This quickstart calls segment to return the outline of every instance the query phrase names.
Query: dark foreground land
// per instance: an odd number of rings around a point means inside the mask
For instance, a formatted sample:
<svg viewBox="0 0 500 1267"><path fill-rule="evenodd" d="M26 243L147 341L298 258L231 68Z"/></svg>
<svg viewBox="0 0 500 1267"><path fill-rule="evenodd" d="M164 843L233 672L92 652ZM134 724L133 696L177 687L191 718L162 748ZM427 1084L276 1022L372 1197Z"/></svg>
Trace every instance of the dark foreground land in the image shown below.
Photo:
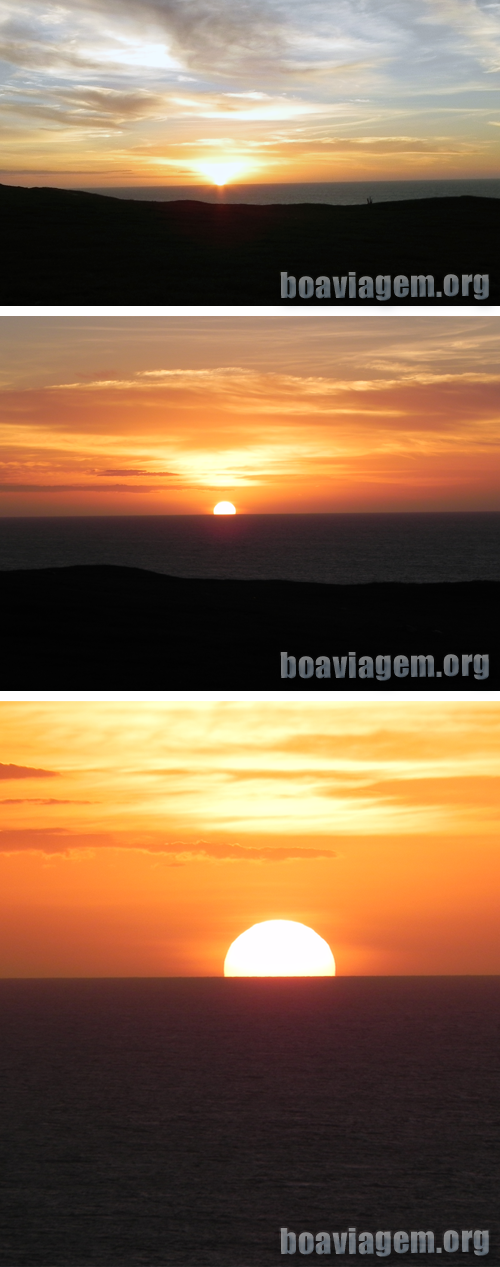
<svg viewBox="0 0 500 1267"><path fill-rule="evenodd" d="M346 276L351 269L359 276L433 274L438 292L446 274L490 274L490 296L482 301L458 293L456 297L392 299L396 304L479 305L500 303L500 269L499 200L469 196L422 199L343 207L318 204L273 205L213 204L193 201L143 202L57 189L0 186L0 229L3 246L0 297L2 304L136 304L296 304L315 305L377 302L373 300L280 299L280 272L295 276Z"/></svg>
<svg viewBox="0 0 500 1267"><path fill-rule="evenodd" d="M484 690L500 688L500 670L496 644L500 582L480 582L417 584L379 583L363 585L333 585L280 581L193 580L172 577L138 569L108 565L0 572L0 688L5 690L72 689L121 690L219 689L316 690ZM296 658L328 656L332 678L280 677L280 653ZM394 656L434 656L435 676L395 676ZM349 677L349 652L374 659L374 678ZM476 677L472 660L467 677L462 675L462 656L482 657ZM444 656L458 657L459 674L447 677ZM336 678L332 659L345 659L345 676ZM378 679L376 673L376 656L386 657L391 674L381 661ZM489 676L484 676L485 656L489 655Z"/></svg>

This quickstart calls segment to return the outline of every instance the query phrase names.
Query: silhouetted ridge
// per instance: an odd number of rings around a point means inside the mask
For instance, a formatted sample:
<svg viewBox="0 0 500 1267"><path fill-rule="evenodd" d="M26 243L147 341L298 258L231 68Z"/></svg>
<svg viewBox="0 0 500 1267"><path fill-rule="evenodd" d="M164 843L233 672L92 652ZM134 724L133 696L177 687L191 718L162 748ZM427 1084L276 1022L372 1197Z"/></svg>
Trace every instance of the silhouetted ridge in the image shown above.
<svg viewBox="0 0 500 1267"><path fill-rule="evenodd" d="M195 580L163 575L141 569L102 565L0 572L0 599L3 616L0 628L0 686L4 689L139 689L448 690L499 689L497 618L500 596L500 583L484 581L420 584L386 583L335 585L287 581ZM470 677L394 678L389 681L351 679L329 680L280 678L280 654L283 650L297 657L363 655L435 655L437 666L446 654L490 654L490 677L482 682Z"/></svg>
<svg viewBox="0 0 500 1267"><path fill-rule="evenodd" d="M344 206L311 203L262 205L209 203L193 200L166 202L125 200L108 195L43 187L27 188L2 185L0 189L0 226L5 247L0 286L0 301L5 304L157 304L176 303L290 304L290 300L280 300L280 271L297 276L361 274L432 274L439 280L446 274L490 274L490 297L480 305L500 303L499 268L498 199L466 195ZM397 299L398 307L418 303L445 306L468 303L477 308L479 301L459 295L454 297ZM294 303L321 304L323 300L295 298Z"/></svg>

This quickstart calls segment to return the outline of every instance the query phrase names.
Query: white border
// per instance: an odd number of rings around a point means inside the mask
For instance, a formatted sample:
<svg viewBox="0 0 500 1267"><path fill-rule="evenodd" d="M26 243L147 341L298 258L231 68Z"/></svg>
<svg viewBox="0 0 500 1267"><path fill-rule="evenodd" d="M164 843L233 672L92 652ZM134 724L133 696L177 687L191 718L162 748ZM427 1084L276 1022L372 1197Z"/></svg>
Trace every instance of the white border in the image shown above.
<svg viewBox="0 0 500 1267"><path fill-rule="evenodd" d="M247 703L256 702L278 702L331 704L336 703L388 703L403 704L423 702L440 704L452 702L500 702L500 691L473 692L411 691L338 691L295 691L273 690L234 691L221 690L121 691L0 691L0 702L122 702L141 703L158 702L173 703L218 702L222 701Z"/></svg>
<svg viewBox="0 0 500 1267"><path fill-rule="evenodd" d="M484 306L478 301L475 307L461 305L436 307L384 305L350 306L344 308L337 306L320 307L245 305L196 305L130 306L93 305L87 306L70 305L56 306L0 306L0 317L144 317L239 317L346 318L383 316L403 318L408 317L468 317L481 316L500 317L500 306Z"/></svg>

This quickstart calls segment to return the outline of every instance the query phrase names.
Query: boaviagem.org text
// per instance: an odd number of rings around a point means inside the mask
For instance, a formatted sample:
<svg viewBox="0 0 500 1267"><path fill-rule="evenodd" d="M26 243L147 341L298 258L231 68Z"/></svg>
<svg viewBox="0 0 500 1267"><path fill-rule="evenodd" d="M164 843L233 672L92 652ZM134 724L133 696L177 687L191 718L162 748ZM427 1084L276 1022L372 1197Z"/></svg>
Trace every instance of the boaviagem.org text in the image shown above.
<svg viewBox="0 0 500 1267"><path fill-rule="evenodd" d="M489 1251L489 1231L484 1229L446 1230L440 1239L440 1243L432 1230L405 1231L399 1230L395 1232L378 1230L374 1233L368 1231L358 1232L354 1226L340 1232L320 1231L314 1234L307 1230L298 1234L283 1226L280 1230L281 1255L292 1255L298 1252L303 1255L315 1253L319 1255L341 1254L353 1254L387 1256L393 1251L399 1254L408 1252L430 1254L450 1253L459 1250L465 1253L473 1252L477 1256L485 1256Z"/></svg>
<svg viewBox="0 0 500 1267"><path fill-rule="evenodd" d="M346 299L386 301L392 298L396 300L408 298L435 298L472 297L479 302L489 297L489 274L447 274L436 286L434 275L396 275L393 280L392 275L362 276L358 279L355 270L343 276L333 276L321 275L315 278L305 275L299 278L281 271L281 299L332 299L341 301Z"/></svg>

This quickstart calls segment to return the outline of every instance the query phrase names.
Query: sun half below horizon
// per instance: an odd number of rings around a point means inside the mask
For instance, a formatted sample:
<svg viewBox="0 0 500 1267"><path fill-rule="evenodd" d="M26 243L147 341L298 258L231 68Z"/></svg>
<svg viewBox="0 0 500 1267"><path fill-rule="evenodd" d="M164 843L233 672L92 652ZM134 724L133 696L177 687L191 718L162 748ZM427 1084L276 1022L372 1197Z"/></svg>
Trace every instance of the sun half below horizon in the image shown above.
<svg viewBox="0 0 500 1267"><path fill-rule="evenodd" d="M236 515L236 509L233 503L228 501L221 501L216 504L213 510L213 515Z"/></svg>
<svg viewBox="0 0 500 1267"><path fill-rule="evenodd" d="M335 961L329 944L311 928L298 921L286 920L268 920L254 925L239 935L232 943L227 952L224 963L224 977L322 977L335 975Z"/></svg>

